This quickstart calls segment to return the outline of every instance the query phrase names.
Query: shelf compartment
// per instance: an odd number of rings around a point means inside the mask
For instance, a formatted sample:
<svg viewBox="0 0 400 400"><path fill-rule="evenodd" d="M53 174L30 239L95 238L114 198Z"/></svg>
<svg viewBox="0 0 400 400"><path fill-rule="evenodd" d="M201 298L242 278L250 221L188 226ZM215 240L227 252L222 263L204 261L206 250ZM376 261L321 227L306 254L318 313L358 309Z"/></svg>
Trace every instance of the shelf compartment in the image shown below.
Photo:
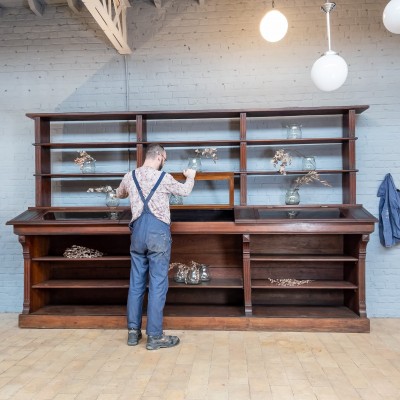
<svg viewBox="0 0 400 400"><path fill-rule="evenodd" d="M266 279L253 279L251 282L251 287L255 289L268 289L291 290L318 289L319 290L339 290L343 289L350 290L359 288L355 284L345 281L338 281L322 280L309 282L302 285L290 286L281 286L276 283L272 283Z"/></svg>

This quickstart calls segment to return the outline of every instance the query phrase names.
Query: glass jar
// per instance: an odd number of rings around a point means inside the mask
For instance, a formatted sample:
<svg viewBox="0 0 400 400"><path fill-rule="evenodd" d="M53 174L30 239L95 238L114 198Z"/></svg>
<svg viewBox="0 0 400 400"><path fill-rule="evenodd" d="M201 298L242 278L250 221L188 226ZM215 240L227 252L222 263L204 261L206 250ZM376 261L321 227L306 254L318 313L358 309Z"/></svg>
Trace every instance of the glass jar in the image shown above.
<svg viewBox="0 0 400 400"><path fill-rule="evenodd" d="M293 123L293 124L286 125L287 131L287 139L299 139L302 137L302 133L301 129L302 125Z"/></svg>
<svg viewBox="0 0 400 400"><path fill-rule="evenodd" d="M175 282L181 283L185 283L188 270L186 269L188 268L183 265L180 265L178 266L173 278Z"/></svg>
<svg viewBox="0 0 400 400"><path fill-rule="evenodd" d="M305 156L304 158L303 156L302 167L303 165L303 170L316 170L316 161L314 156Z"/></svg>
<svg viewBox="0 0 400 400"><path fill-rule="evenodd" d="M179 195L175 195L171 194L169 200L169 204L172 205L183 205L183 197Z"/></svg>
<svg viewBox="0 0 400 400"><path fill-rule="evenodd" d="M107 192L106 197L106 205L111 208L114 208L118 206L120 202L120 200L116 195L115 191L111 191L113 192Z"/></svg>
<svg viewBox="0 0 400 400"><path fill-rule="evenodd" d="M193 266L189 268L189 269L186 276L185 281L186 284L195 285L200 283L200 277L199 268L195 267L197 266Z"/></svg>
<svg viewBox="0 0 400 400"><path fill-rule="evenodd" d="M187 168L197 170L195 171L200 172L202 171L202 167L201 158L199 157L189 157L188 160L188 164Z"/></svg>
<svg viewBox="0 0 400 400"><path fill-rule="evenodd" d="M298 205L300 202L300 198L298 189L293 189L291 188L287 190L285 196L285 204L288 205Z"/></svg>
<svg viewBox="0 0 400 400"><path fill-rule="evenodd" d="M199 270L200 277L200 281L205 282L210 281L211 278L208 266L204 264L201 264Z"/></svg>
<svg viewBox="0 0 400 400"><path fill-rule="evenodd" d="M81 172L85 174L85 173L89 174L90 173L95 173L95 161L93 160L87 160L85 161L84 161L81 167Z"/></svg>

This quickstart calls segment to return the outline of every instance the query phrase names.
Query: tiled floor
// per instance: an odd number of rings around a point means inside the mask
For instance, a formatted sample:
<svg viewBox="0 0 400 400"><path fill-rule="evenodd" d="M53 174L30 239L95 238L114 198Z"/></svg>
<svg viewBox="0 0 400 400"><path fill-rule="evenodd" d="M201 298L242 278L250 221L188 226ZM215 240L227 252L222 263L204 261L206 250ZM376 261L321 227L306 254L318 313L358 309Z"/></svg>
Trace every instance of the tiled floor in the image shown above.
<svg viewBox="0 0 400 400"><path fill-rule="evenodd" d="M144 346L145 340L135 347L127 347L125 330L34 330L17 328L17 314L0 314L0 399L113 400L199 399L220 400L271 399L322 400L345 399L387 400L400 399L400 319L371 319L371 334L246 332L176 331L181 338L181 344L176 348L147 351Z"/></svg>

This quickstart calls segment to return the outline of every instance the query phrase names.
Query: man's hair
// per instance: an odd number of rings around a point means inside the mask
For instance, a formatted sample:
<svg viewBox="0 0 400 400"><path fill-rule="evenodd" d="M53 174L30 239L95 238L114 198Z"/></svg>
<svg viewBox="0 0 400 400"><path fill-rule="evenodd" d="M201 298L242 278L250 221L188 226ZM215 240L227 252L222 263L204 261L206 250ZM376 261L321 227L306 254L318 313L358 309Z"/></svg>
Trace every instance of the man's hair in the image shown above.
<svg viewBox="0 0 400 400"><path fill-rule="evenodd" d="M153 159L154 159L159 155L163 155L164 151L165 151L163 146L159 144L152 144L148 146L146 150L146 158Z"/></svg>

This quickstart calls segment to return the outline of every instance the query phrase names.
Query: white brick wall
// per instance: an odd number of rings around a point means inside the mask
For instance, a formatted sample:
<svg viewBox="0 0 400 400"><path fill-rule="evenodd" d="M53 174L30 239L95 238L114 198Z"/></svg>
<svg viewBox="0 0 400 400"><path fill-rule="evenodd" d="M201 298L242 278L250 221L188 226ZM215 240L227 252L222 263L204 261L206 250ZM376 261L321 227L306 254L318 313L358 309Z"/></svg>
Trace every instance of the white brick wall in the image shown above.
<svg viewBox="0 0 400 400"><path fill-rule="evenodd" d="M24 116L26 112L196 109L370 104L371 108L357 119L358 201L376 216L378 208L377 189L385 174L390 171L400 188L400 170L398 136L400 128L400 35L392 35L384 29L381 16L387 0L338 1L332 16L332 47L344 57L349 65L349 76L344 86L334 93L319 92L310 81L310 70L313 63L327 48L325 17L319 9L322 1L291 0L275 4L289 19L289 32L283 41L273 44L263 41L258 32L259 20L270 7L270 3L256 0L206 0L203 7L194 0L166 0L161 10L155 8L151 1L136 0L128 13L129 44L133 50L132 55L124 57L116 52L88 12L84 11L78 17L65 6L48 6L43 17L39 18L26 9L7 9L0 18L0 146L2 153L0 160L2 189L0 195L0 311L20 311L22 307L23 263L20 246L10 227L4 223L34 204L33 122ZM367 253L367 308L369 316L400 316L399 296L400 278L400 247L385 249L380 245L376 231L371 237ZM125 65L128 73L128 83L125 78ZM267 189L260 182L260 191Z"/></svg>

